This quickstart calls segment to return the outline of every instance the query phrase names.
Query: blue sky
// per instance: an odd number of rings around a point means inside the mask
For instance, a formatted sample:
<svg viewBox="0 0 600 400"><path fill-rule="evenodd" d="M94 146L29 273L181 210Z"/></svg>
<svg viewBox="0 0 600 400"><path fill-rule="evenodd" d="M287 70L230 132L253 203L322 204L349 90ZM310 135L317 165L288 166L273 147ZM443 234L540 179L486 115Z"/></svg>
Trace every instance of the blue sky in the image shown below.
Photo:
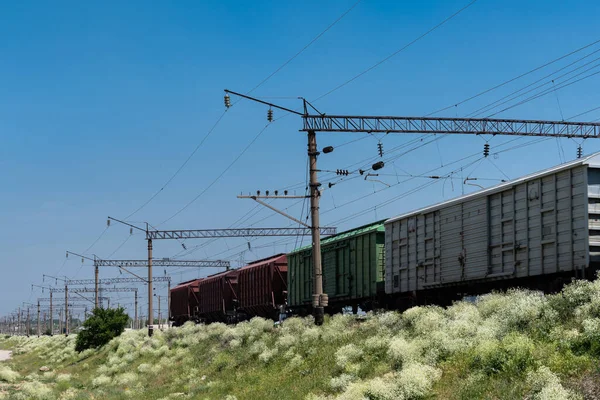
<svg viewBox="0 0 600 400"><path fill-rule="evenodd" d="M30 283L42 284L42 274L93 278L91 265L63 257L66 249L82 253L96 242L86 254L117 258L145 258L145 244L140 235L129 237L129 229L115 225L105 231L107 214L122 219L146 202L177 170L223 113L223 88L247 92L284 63L357 1L337 0L326 2L231 1L129 2L15 2L3 4L0 16L0 181L0 248L5 265L0 287L0 316L41 295ZM454 19L373 70L314 104L327 114L424 115L453 104L599 39L596 29L600 6L592 0L554 1L479 0ZM381 179L391 186L357 179L339 183L322 196L323 223L346 229L478 189L462 185L462 177L477 177L486 186L573 159L578 145L571 140L550 140L509 151L468 166L476 157L448 166L452 162L482 150L484 141L478 137L447 136L389 162ZM468 3L461 0L407 2L364 0L316 42L253 93L292 108L299 107L298 95L313 100L398 50ZM287 226L289 221L235 195L296 185L296 193L303 194L306 160L306 141L299 118L288 116L269 125L248 150L218 181L192 204L160 227L178 229L228 227L245 215L244 226ZM156 225L169 218L207 188L266 125L266 108L243 100L233 106L179 174L153 201L129 219ZM504 112L496 117L561 120L600 105L597 75ZM301 243L294 240L252 239L250 252L245 239L229 239L213 242L187 241L188 258L227 258L236 264L292 249ZM365 137L361 134L320 134L319 147L361 139L319 159L321 169L336 170L376 156L379 139L387 150L411 142L416 136ZM599 44L471 101L437 115L465 116L599 49ZM454 177L421 189L428 181L418 178L399 184L409 175L436 169L437 176L456 170ZM183 256L180 242L156 242L155 257ZM490 139L491 153L530 141L526 139L500 147L511 138ZM302 204L284 200L273 203L300 218ZM175 282L216 271L172 271ZM585 154L600 150L600 142L586 141ZM577 118L584 121L600 118L600 110ZM414 189L420 190L381 207L373 208ZM131 303L131 296L113 296L113 302ZM102 277L115 276L115 270L102 270ZM572 68L598 58L594 54ZM539 82L549 88L550 77Z"/></svg>

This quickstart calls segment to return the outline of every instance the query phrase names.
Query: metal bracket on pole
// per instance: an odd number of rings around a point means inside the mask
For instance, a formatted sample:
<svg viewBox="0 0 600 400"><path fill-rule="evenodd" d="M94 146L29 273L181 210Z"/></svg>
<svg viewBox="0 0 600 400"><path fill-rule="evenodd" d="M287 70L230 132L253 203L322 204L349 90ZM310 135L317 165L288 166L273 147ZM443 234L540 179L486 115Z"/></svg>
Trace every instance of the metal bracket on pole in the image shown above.
<svg viewBox="0 0 600 400"><path fill-rule="evenodd" d="M305 223L274 207L265 202L261 201L258 197L259 196L238 196L236 197L241 199L245 198L249 198L252 199L258 203L274 211L279 214L284 216L293 221L308 228L311 228L311 226ZM261 198L271 198L267 196L263 197ZM307 196L303 196L304 199Z"/></svg>

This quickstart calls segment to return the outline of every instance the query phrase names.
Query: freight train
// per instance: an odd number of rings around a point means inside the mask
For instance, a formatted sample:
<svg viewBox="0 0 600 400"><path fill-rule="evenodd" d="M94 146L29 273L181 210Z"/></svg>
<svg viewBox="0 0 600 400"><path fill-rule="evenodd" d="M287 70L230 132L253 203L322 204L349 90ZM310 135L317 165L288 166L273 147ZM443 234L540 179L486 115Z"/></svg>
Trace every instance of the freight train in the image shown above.
<svg viewBox="0 0 600 400"><path fill-rule="evenodd" d="M590 156L451 200L410 212L387 220L379 221L323 239L321 243L324 292L329 296L328 313L338 313L344 308L371 310L377 308L402 309L419 304L447 304L466 295L482 294L491 290L518 286L553 292L573 278L592 279L600 267L600 152ZM313 288L312 246L257 261L239 269L183 283L171 290L171 318L176 325L189 320L211 322L215 321L232 322L256 316L276 319L281 310L304 315L310 313Z"/></svg>

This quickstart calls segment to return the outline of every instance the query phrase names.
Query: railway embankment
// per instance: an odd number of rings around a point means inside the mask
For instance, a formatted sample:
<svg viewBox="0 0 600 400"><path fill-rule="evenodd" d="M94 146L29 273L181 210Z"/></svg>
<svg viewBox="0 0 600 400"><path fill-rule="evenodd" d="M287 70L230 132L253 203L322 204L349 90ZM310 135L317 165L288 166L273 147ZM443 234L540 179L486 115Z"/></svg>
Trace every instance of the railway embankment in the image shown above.
<svg viewBox="0 0 600 400"><path fill-rule="evenodd" d="M256 319L235 325L214 324L202 325L187 324L182 327L157 332L150 338L142 331L127 331L102 348L78 353L74 351L75 336L33 337L1 337L0 348L13 350L13 359L0 363L0 399L167 399L174 398L239 400L246 399L350 400L435 399L510 399L553 400L597 399L600 395L600 280L572 282L561 293L549 295L523 290L485 295L472 302L458 302L447 308L431 306L412 308L403 313L387 312L364 316L338 315L328 318L323 326L315 327L310 318L290 318L277 327L271 321Z"/></svg>

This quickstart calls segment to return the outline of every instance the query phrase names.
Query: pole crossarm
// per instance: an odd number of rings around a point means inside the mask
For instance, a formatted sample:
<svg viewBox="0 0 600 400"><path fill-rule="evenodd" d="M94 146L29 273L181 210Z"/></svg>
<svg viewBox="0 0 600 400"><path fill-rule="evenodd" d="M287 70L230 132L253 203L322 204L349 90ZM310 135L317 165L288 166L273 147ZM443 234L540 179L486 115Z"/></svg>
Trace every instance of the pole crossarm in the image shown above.
<svg viewBox="0 0 600 400"><path fill-rule="evenodd" d="M198 267L219 268L221 267L226 268L230 267L230 262L225 260L173 260L166 258L168 259L153 259L152 262L154 266L165 267ZM103 267L148 267L148 260L96 260L96 265Z"/></svg>
<svg viewBox="0 0 600 400"><path fill-rule="evenodd" d="M250 237L261 236L311 236L311 228L241 228L239 229L216 229L194 230L151 231L146 232L148 239L183 239L206 238ZM332 235L336 234L337 228L333 227L323 227L319 228L322 235Z"/></svg>
<svg viewBox="0 0 600 400"><path fill-rule="evenodd" d="M560 137L575 138L600 138L600 123L556 121L526 120L497 119L414 117L372 116L305 115L303 119L303 131L326 132L355 132L378 133L414 133L437 134L480 134L503 135Z"/></svg>
<svg viewBox="0 0 600 400"><path fill-rule="evenodd" d="M99 284L104 284L108 285L124 283L147 283L147 279L133 278L105 278L99 280ZM82 279L80 280L71 280L67 281L67 285L86 285L95 284L95 279ZM151 280L154 282L170 282L171 277L155 277Z"/></svg>
<svg viewBox="0 0 600 400"><path fill-rule="evenodd" d="M311 229L310 225L307 224L293 217L285 212L280 210L265 202L258 198L258 196L238 196L238 198L248 198L252 199L258 203L274 211L279 214L284 216L289 219L305 227Z"/></svg>

